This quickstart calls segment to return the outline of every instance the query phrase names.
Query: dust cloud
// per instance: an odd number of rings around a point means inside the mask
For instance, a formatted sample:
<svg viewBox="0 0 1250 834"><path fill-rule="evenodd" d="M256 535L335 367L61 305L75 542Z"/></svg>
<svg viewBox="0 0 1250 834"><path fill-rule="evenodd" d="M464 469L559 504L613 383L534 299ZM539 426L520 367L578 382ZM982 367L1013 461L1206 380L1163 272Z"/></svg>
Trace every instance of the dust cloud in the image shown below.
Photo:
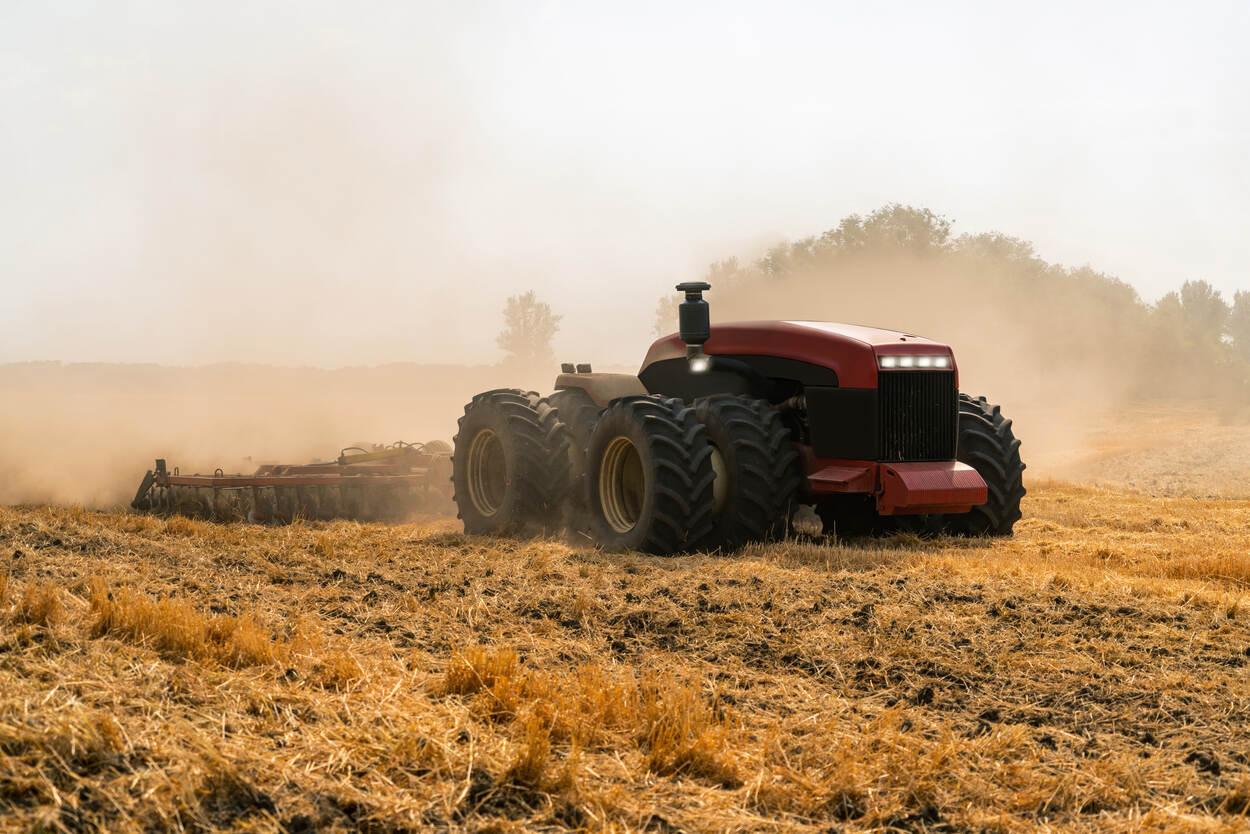
<svg viewBox="0 0 1250 834"><path fill-rule="evenodd" d="M646 314L613 296L640 270L660 288L696 275L667 250L641 255L637 219L652 210L623 200L615 215L610 195L546 196L515 178L456 83L408 85L401 99L352 64L291 62L275 67L222 69L188 84L126 80L116 104L122 129L115 179L126 184L112 200L90 201L44 229L46 249L70 253L54 264L29 263L9 272L13 287L38 281L64 285L64 303L19 312L25 338L21 353L71 361L0 364L0 502L116 505L129 499L140 476L156 456L189 471L251 471L259 462L324 460L353 443L450 439L462 405L477 391L500 386L549 389L555 368L524 374L489 363L503 299L525 281L567 318L560 338L598 350L562 357L599 365L643 356L648 341ZM1046 277L1006 282L986 264L894 255L845 258L835 270L740 280L713 276L712 323L741 319L826 319L905 330L952 344L965 389L1004 404L1022 438L1030 476L1103 477L1109 470L1089 465L1130 452L1103 453L1122 416L1142 401L1186 408L1185 428L1242 419L1242 403L1211 399L1221 384L1207 368L1159 339L1129 287ZM564 291L582 281L564 249L596 268L596 293ZM152 364L73 364L74 359L138 355ZM443 364L376 364L433 355ZM709 248L707 237L690 242L689 252ZM1240 452L1218 460L1245 463Z"/></svg>
<svg viewBox="0 0 1250 834"><path fill-rule="evenodd" d="M159 75L123 73L104 86L106 113L83 153L98 153L88 178L40 183L40 197L56 207L57 222L33 226L2 270L6 305L0 305L0 503L52 503L110 507L129 502L143 473L158 456L185 472L252 472L259 463L331 460L347 444L451 440L464 404L477 392L497 387L550 388L557 368L534 370L496 363L504 300L525 280L559 306L555 275L578 278L580 271L555 268L562 232L546 220L574 209L608 227L615 221L611 207L570 207L514 178L471 100L471 91L438 48L416 56L401 48L404 69L437 68L396 85L386 73L387 62L314 49L297 55L288 44L282 52ZM634 326L615 320L606 326L635 329L640 339L626 353L641 356L647 341L646 319ZM607 236L582 229L582 248Z"/></svg>
<svg viewBox="0 0 1250 834"><path fill-rule="evenodd" d="M46 503L112 507L128 503L144 471L160 456L184 472L251 472L262 463L332 460L343 446L377 442L451 440L463 406L475 393L500 386L550 390L554 369L522 369L506 365L423 365L408 363L328 369L237 364L190 367L42 362L0 365L0 472L0 503ZM851 274L864 280L822 286L798 276L759 287L724 285L710 293L713 320L784 318L826 319L890 326L950 343L960 364L961 389L1002 404L1022 440L1028 481L1051 477L1125 486L1163 494L1250 495L1250 440L1244 408L1226 396L1169 396L1165 386L1188 369L1154 367L1163 390L1152 390L1152 377L1123 355L1141 341L1126 333L1108 334L1081 314L1089 309L1071 300L1051 299L1052 310L1067 326L1050 329L1036 301L1010 295L977 297L975 281L935 275L912 264L860 264Z"/></svg>
<svg viewBox="0 0 1250 834"><path fill-rule="evenodd" d="M402 364L332 370L231 364L196 367L161 367L156 365L25 363L0 366L0 473L0 503L48 503L111 507L127 503L156 457L165 458L184 473L251 472L262 463L302 463L336 458L342 447L371 443L451 441L462 406L475 393L497 386L551 384L501 366L441 366Z"/></svg>
<svg viewBox="0 0 1250 834"><path fill-rule="evenodd" d="M228 66L214 62L209 71L113 78L106 122L91 140L114 155L80 183L43 182L44 191L70 190L57 221L32 230L15 263L6 267L0 353L54 360L0 363L0 503L68 503L110 508L129 501L143 473L158 456L184 472L252 472L260 463L332 460L347 444L451 440L463 406L474 393L496 387L550 388L555 369L535 373L492 363L503 302L519 272L542 282L541 258L505 273L496 250L512 251L530 228L484 197L490 155L462 79L434 73L396 87L381 74L383 66L320 50L298 55L289 51ZM446 59L436 51L403 58L408 69ZM542 197L529 193L522 200L531 213L543 213Z"/></svg>
<svg viewBox="0 0 1250 834"><path fill-rule="evenodd" d="M1250 495L1250 440L1245 399L1229 388L1227 371L1186 352L1153 319L1128 287L1077 273L1010 282L977 260L863 254L816 271L793 270L785 276L713 274L712 323L746 319L817 319L889 327L952 344L965 391L1001 404L1022 440L1029 482L1051 477L1128 486L1163 494ZM260 463L330 460L345 446L376 442L450 440L463 406L475 393L499 386L549 391L556 368L523 369L504 363L491 365L399 363L331 369L234 363L199 366L35 363L0 364L0 472L0 503L71 503L110 508L129 501L144 470L159 456L186 472L250 472ZM614 348L644 353L647 337ZM677 310L675 294L659 302L662 313Z"/></svg>

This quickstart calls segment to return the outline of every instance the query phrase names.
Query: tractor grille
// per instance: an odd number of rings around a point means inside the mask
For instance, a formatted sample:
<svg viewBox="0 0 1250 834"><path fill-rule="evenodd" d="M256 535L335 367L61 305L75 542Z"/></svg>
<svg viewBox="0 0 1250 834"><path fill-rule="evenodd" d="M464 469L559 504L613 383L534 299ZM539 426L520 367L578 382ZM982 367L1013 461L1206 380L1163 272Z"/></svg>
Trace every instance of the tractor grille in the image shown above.
<svg viewBox="0 0 1250 834"><path fill-rule="evenodd" d="M954 460L956 453L958 408L954 371L916 371L889 371L878 374L879 460L891 462L945 460Z"/></svg>

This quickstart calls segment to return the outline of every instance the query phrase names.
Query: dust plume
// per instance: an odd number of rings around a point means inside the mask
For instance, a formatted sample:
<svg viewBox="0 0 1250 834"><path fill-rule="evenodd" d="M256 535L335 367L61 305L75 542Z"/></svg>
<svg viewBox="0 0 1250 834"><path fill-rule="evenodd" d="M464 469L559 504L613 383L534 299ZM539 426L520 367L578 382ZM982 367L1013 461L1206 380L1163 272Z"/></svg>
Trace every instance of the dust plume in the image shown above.
<svg viewBox="0 0 1250 834"><path fill-rule="evenodd" d="M0 363L0 503L67 503L109 507L129 501L144 470L159 456L184 472L251 472L262 462L296 463L333 459L344 445L452 438L462 407L474 393L497 386L550 386L550 368L538 376L490 364L504 296L492 250L524 236L482 200L482 136L462 79L446 69L391 84L376 61L322 49L299 51L289 45L233 65L159 75L121 73L108 88L109 119L92 141L115 152L110 175L71 183L47 182L44 191L70 187L76 206L61 205L59 222L38 228L3 272L17 302L0 311L0 358L5 354L67 360ZM447 57L437 49L403 58L408 70L437 65ZM21 305L26 292L56 285L52 301ZM525 202L537 212L542 200L530 194Z"/></svg>
<svg viewBox="0 0 1250 834"><path fill-rule="evenodd" d="M327 459L349 443L449 438L463 403L475 392L500 385L548 389L554 367L523 377L475 361L490 355L506 285L497 252L520 253L509 266L567 315L563 337L596 347L597 355L562 356L596 363L644 355L645 319L603 314L622 287L571 297L559 291L575 272L544 269L555 230L536 231L558 197L536 193L493 203L479 199L501 163L486 164L481 129L453 86L419 85L400 98L350 64L295 62L256 75L221 73L186 90L149 80L125 99L130 224L113 253L101 253L82 241L68 248L88 256L41 277L79 283L80 301L29 314L60 323L25 346L52 356L76 345L70 359L143 353L153 365L2 365L0 500L114 505L129 498L136 477L159 456L188 471L250 471L257 462ZM814 318L867 324L919 333L954 346L965 389L1002 403L1023 436L1031 475L1099 476L1087 463L1124 408L1144 400L1195 406L1219 392L1224 414L1242 406L1208 345L1189 344L1128 285L1088 269L1067 270L1042 262L1024 242L991 233L951 239L949 221L927 212L888 207L863 220L853 217L819 239L775 246L750 266L721 262L711 269L713 320ZM605 263L626 245L629 225L599 205L593 230L574 224L586 257ZM440 365L373 364L436 355ZM224 358L243 360L238 364L185 367ZM660 301L671 321L677 298ZM119 222L97 205L106 228ZM648 263L639 255L625 269Z"/></svg>
<svg viewBox="0 0 1250 834"><path fill-rule="evenodd" d="M1250 442L1244 429L1246 398L1236 339L1195 331L1182 303L1145 305L1129 285L1086 268L1067 269L1042 262L1025 242L990 233L950 239L948 222L932 213L892 206L863 219L852 216L822 238L775 246L753 262L719 261L709 270L713 324L738 319L810 319L853 322L918 333L953 345L964 391L1001 403L1023 441L1029 479L1057 477L1121 484L1164 493L1250 494ZM251 471L261 462L296 463L333 458L341 447L361 443L450 439L463 405L477 392L500 386L548 391L555 368L492 365L400 363L332 369L235 363L193 367L44 363L0 365L0 471L6 472L0 502L47 502L113 506L128 500L142 471L158 456L186 472ZM221 336L281 346L292 321L271 329L238 322ZM671 330L678 297L666 294L657 307L657 329ZM439 325L476 322L474 316L438 313ZM201 333L182 342L169 335L157 344L203 345ZM646 341L640 321L634 350L641 358ZM206 272L196 288L210 294L215 282ZM331 346L339 343L329 325L319 329ZM171 240L188 224L177 222L169 226ZM247 280L237 279L235 293L245 293ZM293 237L284 244L302 257ZM628 353L629 345L605 346Z"/></svg>
<svg viewBox="0 0 1250 834"><path fill-rule="evenodd" d="M253 472L260 463L302 463L335 458L342 447L377 442L451 440L463 404L476 392L528 380L500 366L445 366L402 364L332 370L231 364L196 367L164 367L152 365L26 363L0 366L0 473L0 503L47 503L113 507L130 501L144 471L160 456L184 473Z"/></svg>
<svg viewBox="0 0 1250 834"><path fill-rule="evenodd" d="M462 77L446 70L439 50L404 58L407 69L440 64L440 71L395 85L367 59L314 49L305 54L288 51L202 72L161 76L123 74L110 89L110 122L94 140L117 149L112 176L67 184L79 206L63 206L60 222L39 227L3 274L16 302L0 310L0 362L9 354L53 361L0 363L0 503L65 503L109 507L129 501L144 470L159 456L184 472L251 472L262 462L298 463L331 459L347 444L451 439L464 404L477 392L497 387L549 388L555 372L492 364L505 299L518 275L533 277L545 296L553 283L541 254L504 265L499 252L516 251L555 201L534 193L517 194L528 214L487 193L497 168ZM21 305L52 285L54 300ZM645 322L639 322L638 356L645 345Z"/></svg>

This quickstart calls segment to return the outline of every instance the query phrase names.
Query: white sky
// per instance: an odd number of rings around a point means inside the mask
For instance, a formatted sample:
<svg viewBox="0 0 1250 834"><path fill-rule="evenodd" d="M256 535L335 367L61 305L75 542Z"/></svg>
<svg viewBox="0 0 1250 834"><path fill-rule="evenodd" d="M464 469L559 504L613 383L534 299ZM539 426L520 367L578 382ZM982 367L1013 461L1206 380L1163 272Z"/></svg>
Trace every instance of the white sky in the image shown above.
<svg viewBox="0 0 1250 834"><path fill-rule="evenodd" d="M234 360L333 365L390 361L493 361L503 297L533 287L565 317L557 347L564 358L633 363L646 348L656 298L718 257L825 230L845 215L897 201L930 208L956 220L955 232L997 230L1031 240L1046 260L1101 269L1131 282L1150 301L1189 278L1206 278L1227 294L1250 285L1250 2L1214 3L524 3L0 2L0 360L200 362ZM887 293L878 325L889 326Z"/></svg>

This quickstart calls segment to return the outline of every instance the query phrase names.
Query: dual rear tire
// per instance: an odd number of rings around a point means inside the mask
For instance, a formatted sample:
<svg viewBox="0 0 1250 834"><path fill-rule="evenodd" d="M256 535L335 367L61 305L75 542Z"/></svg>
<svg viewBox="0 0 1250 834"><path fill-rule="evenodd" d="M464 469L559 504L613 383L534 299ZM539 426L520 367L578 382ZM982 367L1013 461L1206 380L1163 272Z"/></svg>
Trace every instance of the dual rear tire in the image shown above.
<svg viewBox="0 0 1250 834"><path fill-rule="evenodd" d="M453 467L454 498L467 533L503 535L550 531L567 497L570 483L568 445L554 407L537 393L511 389L498 389L479 394L466 407L454 440Z"/></svg>
<svg viewBox="0 0 1250 834"><path fill-rule="evenodd" d="M600 410L581 392L558 392L549 399L510 389L479 394L467 407L456 440L454 464L455 495L467 533L501 534L550 530L563 526L588 533L602 548L659 554L735 547L784 532L799 479L797 455L775 410L762 401L727 394L704 398L691 407L680 400L653 396L623 396Z"/></svg>
<svg viewBox="0 0 1250 834"><path fill-rule="evenodd" d="M648 396L629 396L611 402L590 434L586 455L586 501L592 535L601 546L613 550L637 550L658 555L676 552L703 540L714 525L715 502L712 451L706 430L694 411L680 400Z"/></svg>
<svg viewBox="0 0 1250 834"><path fill-rule="evenodd" d="M586 501L592 534L597 542L608 549L634 549L657 554L728 549L783 533L799 482L798 457L775 410L762 400L730 395L719 395L697 400L692 408L679 400L649 396L627 397L612 402L593 429L586 450Z"/></svg>

